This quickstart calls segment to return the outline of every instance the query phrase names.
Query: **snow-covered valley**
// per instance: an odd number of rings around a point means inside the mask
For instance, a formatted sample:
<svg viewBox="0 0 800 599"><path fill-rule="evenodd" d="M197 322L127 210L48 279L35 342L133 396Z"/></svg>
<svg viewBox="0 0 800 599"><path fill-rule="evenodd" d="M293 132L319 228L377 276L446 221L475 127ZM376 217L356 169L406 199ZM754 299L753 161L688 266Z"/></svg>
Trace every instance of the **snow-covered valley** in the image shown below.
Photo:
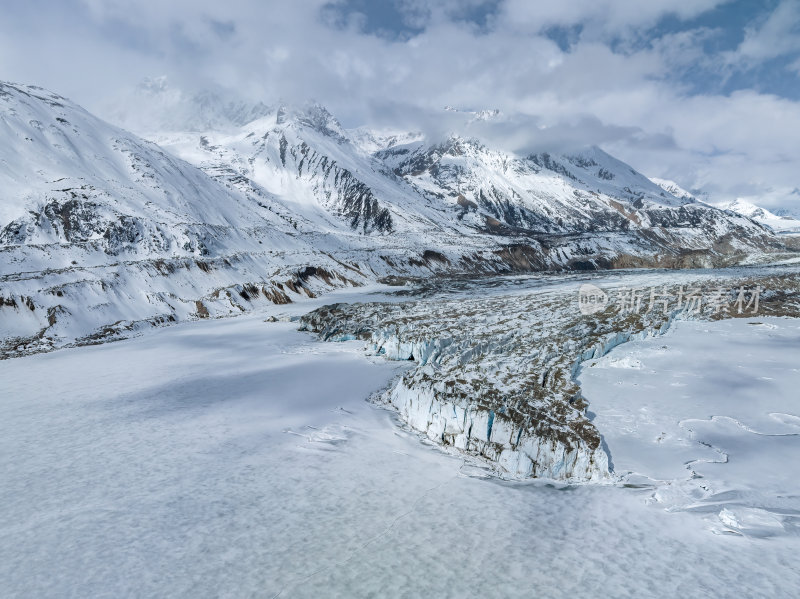
<svg viewBox="0 0 800 599"><path fill-rule="evenodd" d="M800 275L800 0L601 1L447 0L234 0L40 0L5 4L0 23L0 599L213 599L665 598L795 599L800 597Z"/></svg>
<svg viewBox="0 0 800 599"><path fill-rule="evenodd" d="M418 313L472 297L491 313L500 301L524 314L510 325L522 330L533 297L570 296L577 310L576 288L589 280L603 288L703 282L709 271L652 272L593 275L515 277L475 283L454 281L426 291L344 291L300 305L274 306L233 318L176 324L121 341L0 361L0 457L5 482L0 489L0 578L4 595L41 597L174 595L209 596L507 596L518 593L557 597L640 596L662 593L666 585L686 597L790 596L800 583L796 566L798 417L796 349L800 346L798 319L763 317L714 321L687 320L675 323L661 336L623 343L602 357L584 362L579 379L591 422L603 438L613 473L599 484L507 480L481 458L443 448L404 423L403 416L365 401L414 373L421 363L369 355L362 340L321 343L289 319L330 301ZM741 269L736 280L797 275L789 266L779 270ZM496 313L488 329L504 320Z"/></svg>
<svg viewBox="0 0 800 599"><path fill-rule="evenodd" d="M167 124L143 138L99 119L67 99L38 87L0 83L0 551L0 595L21 597L220 596L650 596L681 570L680 596L782 595L800 584L792 558L797 549L796 429L800 413L794 397L800 288L796 240L748 215L709 206L668 180L652 180L595 146L514 154L467 135L345 129L322 105L221 106L205 97L200 129L164 112ZM758 349L735 369L714 357L749 337ZM471 119L506 118L491 111L465 114Z"/></svg>

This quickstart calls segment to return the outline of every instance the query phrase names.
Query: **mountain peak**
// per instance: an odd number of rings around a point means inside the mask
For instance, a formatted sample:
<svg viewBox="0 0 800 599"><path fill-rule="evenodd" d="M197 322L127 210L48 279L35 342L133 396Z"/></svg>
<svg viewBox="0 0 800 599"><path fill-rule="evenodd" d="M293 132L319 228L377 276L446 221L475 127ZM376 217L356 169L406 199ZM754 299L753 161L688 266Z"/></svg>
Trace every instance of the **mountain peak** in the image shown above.
<svg viewBox="0 0 800 599"><path fill-rule="evenodd" d="M318 132L341 141L346 140L347 136L340 122L321 104L315 101L310 101L302 108L297 115L298 122L313 129Z"/></svg>

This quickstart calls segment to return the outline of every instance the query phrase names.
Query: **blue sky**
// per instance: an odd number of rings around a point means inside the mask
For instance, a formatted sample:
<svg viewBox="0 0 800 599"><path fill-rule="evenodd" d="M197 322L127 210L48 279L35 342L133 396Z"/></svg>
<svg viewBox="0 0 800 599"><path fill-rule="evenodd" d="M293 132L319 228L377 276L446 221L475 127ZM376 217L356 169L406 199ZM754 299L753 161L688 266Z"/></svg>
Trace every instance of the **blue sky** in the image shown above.
<svg viewBox="0 0 800 599"><path fill-rule="evenodd" d="M454 126L441 115L445 104L465 109L499 108L506 117L501 127L485 133L489 141L510 151L597 144L651 176L673 179L684 187L703 190L716 202L741 197L773 207L793 206L800 201L800 165L795 146L800 133L800 0L387 0L307 0L293 3L257 0L170 0L30 0L6 5L0 25L0 78L48 86L114 121L116 105L145 78L166 75L176 98L202 89L222 89L248 100L301 102L313 98L327 105L347 126L368 125L437 131Z"/></svg>

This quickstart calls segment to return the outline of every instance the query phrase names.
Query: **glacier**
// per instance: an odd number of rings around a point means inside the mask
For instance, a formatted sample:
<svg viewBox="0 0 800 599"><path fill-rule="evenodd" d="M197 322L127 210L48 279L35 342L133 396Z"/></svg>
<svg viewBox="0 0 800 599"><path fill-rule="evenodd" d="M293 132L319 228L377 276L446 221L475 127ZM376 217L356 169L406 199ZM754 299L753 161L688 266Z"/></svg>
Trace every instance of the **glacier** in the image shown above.
<svg viewBox="0 0 800 599"><path fill-rule="evenodd" d="M396 410L404 423L441 446L483 462L502 476L513 478L537 477L576 482L597 482L614 480L600 433L593 423L578 382L584 362L601 357L624 343L666 334L676 319L714 319L739 315L709 309L695 313L687 309L623 311L613 303L595 315L580 314L575 293L580 278L562 277L556 282L517 286L513 278L483 289L478 282L429 297L409 297L398 303L330 304L300 317L301 328L316 333L322 340L365 339L368 353L394 361L412 361L415 365L376 401ZM761 270L661 272L595 276L591 282L604 284L609 293L631 285L683 288L734 289L761 286L769 290L759 308L764 315L799 316L797 267L787 266Z"/></svg>

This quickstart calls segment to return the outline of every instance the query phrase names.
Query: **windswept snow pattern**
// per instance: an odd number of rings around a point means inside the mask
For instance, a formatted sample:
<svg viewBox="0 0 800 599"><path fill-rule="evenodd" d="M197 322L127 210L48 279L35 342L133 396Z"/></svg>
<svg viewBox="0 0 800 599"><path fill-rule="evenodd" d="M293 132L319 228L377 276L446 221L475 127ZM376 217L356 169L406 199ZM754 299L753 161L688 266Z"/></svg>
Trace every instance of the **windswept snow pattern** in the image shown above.
<svg viewBox="0 0 800 599"><path fill-rule="evenodd" d="M800 343L800 319L752 318L714 322L681 322L663 337L631 342L592 362L580 375L581 386L595 416L593 422L603 435L613 461L615 472L624 482L648 491L650 504L671 511L686 511L697 515L711 531L755 537L798 536L800 532L800 400L797 393L800 377L796 358Z"/></svg>

